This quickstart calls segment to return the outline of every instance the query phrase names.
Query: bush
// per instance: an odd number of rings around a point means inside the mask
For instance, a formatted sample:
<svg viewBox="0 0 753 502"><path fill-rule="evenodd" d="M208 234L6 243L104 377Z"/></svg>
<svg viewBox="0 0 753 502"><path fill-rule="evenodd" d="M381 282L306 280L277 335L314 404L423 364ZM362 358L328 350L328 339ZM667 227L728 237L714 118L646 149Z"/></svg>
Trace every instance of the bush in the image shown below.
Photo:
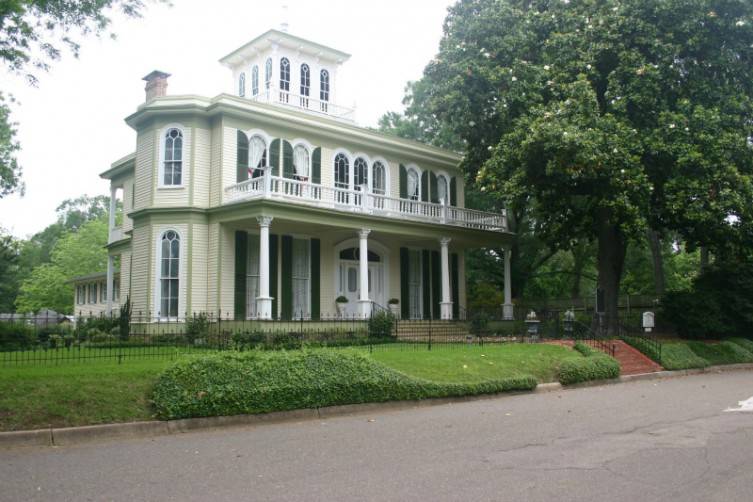
<svg viewBox="0 0 753 502"><path fill-rule="evenodd" d="M711 344L695 341L691 341L686 343L696 355L706 360L713 365L744 363L753 362L753 353L738 345L729 341Z"/></svg>
<svg viewBox="0 0 753 502"><path fill-rule="evenodd" d="M158 378L153 391L153 400L158 418L164 419L245 414L320 407L345 404L481 394L517 390L530 390L536 387L535 377L523 376L474 384L454 384L436 383L410 377L386 367L359 353L348 351L292 351L231 353L188 358L180 360L164 371Z"/></svg>
<svg viewBox="0 0 753 502"><path fill-rule="evenodd" d="M5 351L24 350L33 347L37 340L36 335L34 331L34 327L21 322L6 322L0 321L0 350Z"/></svg>
<svg viewBox="0 0 753 502"><path fill-rule="evenodd" d="M368 333L369 337L378 338L385 338L396 335L393 330L395 320L394 315L389 312L381 311L371 316L368 322Z"/></svg>
<svg viewBox="0 0 753 502"><path fill-rule="evenodd" d="M678 342L676 343L667 343L663 344L662 348L660 364L667 370L676 370L696 368L704 368L708 366L709 362L695 354L686 343Z"/></svg>
<svg viewBox="0 0 753 502"><path fill-rule="evenodd" d="M751 340L746 338L742 338L736 337L738 338L732 338L727 341L729 341L738 345L750 352L753 353L753 340Z"/></svg>
<svg viewBox="0 0 753 502"><path fill-rule="evenodd" d="M559 380L562 385L569 385L586 381L612 379L620 376L620 368L619 364L615 359L600 351L581 343L576 343L574 348L585 357L579 358L574 358L563 361L559 369Z"/></svg>
<svg viewBox="0 0 753 502"><path fill-rule="evenodd" d="M186 338L189 344L193 344L200 339L206 341L209 331L209 321L206 313L202 312L186 319Z"/></svg>

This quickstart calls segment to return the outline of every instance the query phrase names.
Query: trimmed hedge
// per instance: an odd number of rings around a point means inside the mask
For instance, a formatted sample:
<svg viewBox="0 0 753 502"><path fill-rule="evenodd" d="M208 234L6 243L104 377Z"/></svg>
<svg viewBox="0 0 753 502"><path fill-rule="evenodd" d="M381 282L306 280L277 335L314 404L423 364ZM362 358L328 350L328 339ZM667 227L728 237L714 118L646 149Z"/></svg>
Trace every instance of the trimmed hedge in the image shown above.
<svg viewBox="0 0 753 502"><path fill-rule="evenodd" d="M581 343L576 343L574 348L585 357L564 360L559 370L559 380L562 385L569 385L586 381L610 379L617 378L620 374L620 368L619 364L615 359L600 351Z"/></svg>
<svg viewBox="0 0 753 502"><path fill-rule="evenodd" d="M690 341L686 343L696 355L706 360L713 365L717 365L743 363L753 362L753 354L741 346L729 341L711 344L695 341Z"/></svg>
<svg viewBox="0 0 753 502"><path fill-rule="evenodd" d="M666 370L676 370L696 368L704 368L709 366L709 362L705 359L696 355L686 343L678 342L674 343L667 343L663 344L661 358L659 362Z"/></svg>
<svg viewBox="0 0 753 502"><path fill-rule="evenodd" d="M153 401L157 416L162 419L249 414L347 404L483 394L517 390L533 390L537 385L536 379L529 375L474 384L438 383L414 378L386 367L362 354L351 351L304 350L292 352L268 352L254 351L243 353L211 355L180 360L164 371L158 378L153 391Z"/></svg>
<svg viewBox="0 0 753 502"><path fill-rule="evenodd" d="M742 338L736 337L738 338L731 338L727 341L729 341L738 345L750 352L753 353L753 340L751 340L746 338Z"/></svg>

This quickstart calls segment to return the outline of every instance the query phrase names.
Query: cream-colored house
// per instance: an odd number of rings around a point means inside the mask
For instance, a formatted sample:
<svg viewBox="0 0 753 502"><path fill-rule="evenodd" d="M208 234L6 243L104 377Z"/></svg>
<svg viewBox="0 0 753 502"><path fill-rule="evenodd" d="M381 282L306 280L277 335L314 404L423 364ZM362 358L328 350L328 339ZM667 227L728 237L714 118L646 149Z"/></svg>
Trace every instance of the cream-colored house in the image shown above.
<svg viewBox="0 0 753 502"><path fill-rule="evenodd" d="M337 72L349 54L272 29L219 60L232 72L234 95L222 94L212 97L166 94L168 74L155 71L146 76L146 100L125 122L136 131L136 151L112 164L101 176L111 182L112 201L106 298L113 304L114 263L120 262L120 298L130 297L134 315L147 315L153 319L173 319L197 312L209 312L238 319L316 319L337 313L336 298L346 297L345 314L367 317L377 305L386 307L390 299L398 299L402 318L461 318L466 304L465 250L476 247L507 246L510 242L505 215L465 209L463 177L457 166L462 157L453 152L382 134L355 125L353 110L337 104ZM123 200L123 226L115 226L115 199ZM508 281L506 289L506 315L512 315Z"/></svg>

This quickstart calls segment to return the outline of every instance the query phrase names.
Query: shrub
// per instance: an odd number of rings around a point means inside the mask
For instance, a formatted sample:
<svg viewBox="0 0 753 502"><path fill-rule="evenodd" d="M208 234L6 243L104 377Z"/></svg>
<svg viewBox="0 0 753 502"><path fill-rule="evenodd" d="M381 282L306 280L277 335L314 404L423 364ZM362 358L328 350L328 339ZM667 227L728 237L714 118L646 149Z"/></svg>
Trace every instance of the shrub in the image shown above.
<svg viewBox="0 0 753 502"><path fill-rule="evenodd" d="M744 348L734 343L727 341L713 344L709 344L697 341L691 341L686 343L696 355L706 360L713 365L742 363L753 362L753 354Z"/></svg>
<svg viewBox="0 0 753 502"><path fill-rule="evenodd" d="M663 343L660 363L666 370L675 370L697 368L703 368L708 366L709 362L695 354L686 343L679 342L675 343Z"/></svg>
<svg viewBox="0 0 753 502"><path fill-rule="evenodd" d="M130 301L130 295L128 295L124 304L120 308L120 314L118 318L119 333L121 340L126 341L130 334L130 327L132 311L132 305Z"/></svg>
<svg viewBox="0 0 753 502"><path fill-rule="evenodd" d="M50 334L48 337L48 344L50 348L59 348L63 346L63 338L61 335L55 334Z"/></svg>
<svg viewBox="0 0 753 502"><path fill-rule="evenodd" d="M319 407L344 404L480 394L517 390L530 390L536 387L535 377L523 376L474 384L454 384L436 383L414 378L388 368L359 353L348 351L294 351L229 353L188 358L180 360L164 371L158 378L153 391L153 400L157 416L163 419L244 414Z"/></svg>
<svg viewBox="0 0 753 502"><path fill-rule="evenodd" d="M202 312L186 318L186 325L185 329L187 342L190 344L194 344L196 340L201 339L205 341L205 344L209 331L209 321L206 313Z"/></svg>
<svg viewBox="0 0 753 502"><path fill-rule="evenodd" d="M619 364L615 359L600 351L581 343L576 343L574 348L584 356L575 358L567 359L560 364L559 373L559 380L561 384L568 385L588 381L610 379L619 377L620 373L620 368Z"/></svg>
<svg viewBox="0 0 753 502"><path fill-rule="evenodd" d="M751 340L746 338L742 338L736 337L738 338L732 338L727 341L729 341L734 343L742 347L748 351L752 353L753 353L753 340Z"/></svg>
<svg viewBox="0 0 753 502"><path fill-rule="evenodd" d="M386 338L394 335L393 330L395 320L393 314L389 312L380 311L373 315L371 317L368 322L368 336L375 338Z"/></svg>
<svg viewBox="0 0 753 502"><path fill-rule="evenodd" d="M6 351L23 350L30 348L34 345L37 339L33 327L21 322L0 322L0 350Z"/></svg>

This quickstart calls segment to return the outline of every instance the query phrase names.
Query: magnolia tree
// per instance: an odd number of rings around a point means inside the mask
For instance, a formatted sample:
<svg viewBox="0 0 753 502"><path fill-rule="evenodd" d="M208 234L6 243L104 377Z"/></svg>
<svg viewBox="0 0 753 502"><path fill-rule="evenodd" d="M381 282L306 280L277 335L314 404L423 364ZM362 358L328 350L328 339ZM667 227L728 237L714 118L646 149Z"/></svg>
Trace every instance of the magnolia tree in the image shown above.
<svg viewBox="0 0 753 502"><path fill-rule="evenodd" d="M419 123L456 134L466 147L464 167L486 192L509 207L528 207L537 236L556 249L568 249L581 240L597 241L598 285L604 290L608 327L616 327L617 299L628 240L645 238L647 229L677 232L690 246L710 246L718 255L739 256L753 240L753 151L750 138L753 127L753 3L742 0L570 0L462 0L449 9L438 56L426 67L422 79L412 86L407 115Z"/></svg>

